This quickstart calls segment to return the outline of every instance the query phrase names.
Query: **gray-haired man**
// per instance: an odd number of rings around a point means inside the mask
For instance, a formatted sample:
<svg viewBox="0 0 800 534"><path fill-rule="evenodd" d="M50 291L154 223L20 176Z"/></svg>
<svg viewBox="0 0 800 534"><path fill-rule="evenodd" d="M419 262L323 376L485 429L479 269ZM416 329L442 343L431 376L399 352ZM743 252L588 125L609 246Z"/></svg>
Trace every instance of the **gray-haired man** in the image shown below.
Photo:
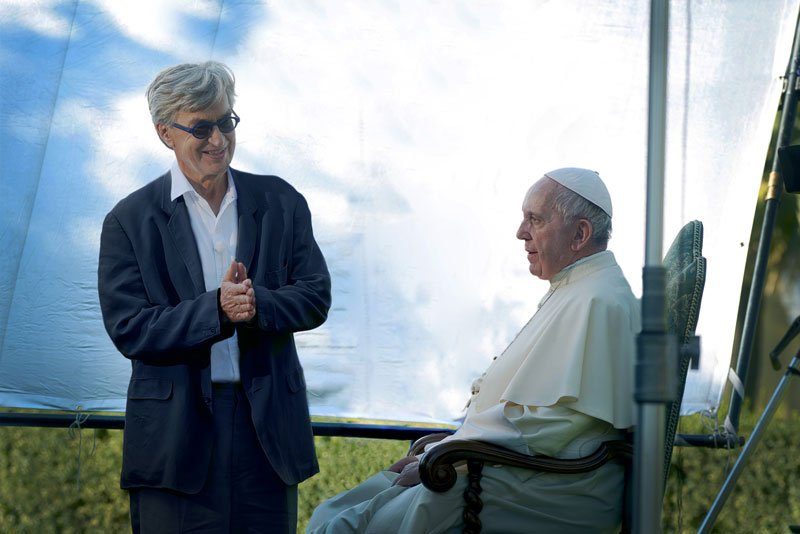
<svg viewBox="0 0 800 534"><path fill-rule="evenodd" d="M230 169L239 118L234 111L234 80L230 69L218 62L172 66L159 73L146 92L152 118L161 141L176 154L171 170L119 202L103 221L97 284L105 327L119 351L133 363L128 395L121 486L130 491L133 532L295 532L297 484L318 471L309 419L304 379L293 341L293 332L315 328L325 321L330 304L330 279L323 256L314 239L307 202L291 185L276 176L258 176Z"/></svg>

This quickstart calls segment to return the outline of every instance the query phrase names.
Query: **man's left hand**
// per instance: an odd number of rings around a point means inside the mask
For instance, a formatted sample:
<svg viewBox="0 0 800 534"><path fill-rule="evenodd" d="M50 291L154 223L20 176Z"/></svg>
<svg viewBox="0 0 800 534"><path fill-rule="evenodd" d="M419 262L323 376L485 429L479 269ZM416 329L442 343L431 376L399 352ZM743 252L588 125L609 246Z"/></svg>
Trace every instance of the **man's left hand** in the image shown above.
<svg viewBox="0 0 800 534"><path fill-rule="evenodd" d="M220 305L223 311L231 322L246 322L251 320L255 317L256 309L255 295L251 280L247 278L246 267L240 262L232 261L230 266L223 279L220 286Z"/></svg>
<svg viewBox="0 0 800 534"><path fill-rule="evenodd" d="M408 455L403 457L386 469L389 471L397 473L400 473L404 467L410 463L415 462L419 460L417 456L412 455Z"/></svg>
<svg viewBox="0 0 800 534"><path fill-rule="evenodd" d="M418 485L421 481L419 473L419 460L408 463L405 465L399 475L392 484L406 487L410 487Z"/></svg>

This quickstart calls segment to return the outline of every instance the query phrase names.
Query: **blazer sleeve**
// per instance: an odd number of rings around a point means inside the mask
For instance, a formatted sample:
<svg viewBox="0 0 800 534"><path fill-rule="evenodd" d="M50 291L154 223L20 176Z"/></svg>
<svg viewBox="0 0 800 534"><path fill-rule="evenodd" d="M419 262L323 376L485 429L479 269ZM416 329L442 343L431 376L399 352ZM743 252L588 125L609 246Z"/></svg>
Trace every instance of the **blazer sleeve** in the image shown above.
<svg viewBox="0 0 800 534"><path fill-rule="evenodd" d="M257 310L255 326L261 330L268 332L294 332L314 329L326 320L331 303L331 280L323 255L313 236L310 210L305 199L299 193L293 216L293 234L291 260L288 266L287 284L272 290L260 285L254 286Z"/></svg>
<svg viewBox="0 0 800 534"><path fill-rule="evenodd" d="M144 360L153 363L173 363L198 357L198 349L206 349L216 342L231 336L234 331L232 324L223 321L220 316L218 290L208 291L191 300L184 300L173 306L152 303L149 298L138 261L146 262L148 258L137 258L130 239L113 211L105 219L102 228L98 269L98 290L104 325L115 346L126 358Z"/></svg>

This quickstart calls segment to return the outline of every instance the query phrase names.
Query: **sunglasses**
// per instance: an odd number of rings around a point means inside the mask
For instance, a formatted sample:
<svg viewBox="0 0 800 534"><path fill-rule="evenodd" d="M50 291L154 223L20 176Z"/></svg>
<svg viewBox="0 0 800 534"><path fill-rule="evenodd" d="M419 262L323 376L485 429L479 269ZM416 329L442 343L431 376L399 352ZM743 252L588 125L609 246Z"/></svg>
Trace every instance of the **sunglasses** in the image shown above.
<svg viewBox="0 0 800 534"><path fill-rule="evenodd" d="M222 118L215 122L202 120L198 122L191 128L172 122L172 126L188 133L201 140L209 138L213 133L214 125L223 133L229 133L234 131L240 121L240 117L232 110L230 115Z"/></svg>

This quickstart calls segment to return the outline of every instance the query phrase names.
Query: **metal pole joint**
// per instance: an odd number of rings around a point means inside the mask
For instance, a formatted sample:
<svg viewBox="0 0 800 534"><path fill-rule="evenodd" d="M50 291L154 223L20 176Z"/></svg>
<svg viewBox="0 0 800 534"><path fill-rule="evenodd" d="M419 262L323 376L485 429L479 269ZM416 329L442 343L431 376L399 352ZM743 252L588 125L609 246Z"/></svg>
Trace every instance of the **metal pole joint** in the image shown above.
<svg viewBox="0 0 800 534"><path fill-rule="evenodd" d="M650 333L642 332L637 338L636 388L634 396L637 403L664 403L676 401L678 382L677 378L678 370L677 360L678 354L676 338L673 334L663 333Z"/></svg>
<svg viewBox="0 0 800 534"><path fill-rule="evenodd" d="M783 184L782 179L780 173L776 171L772 171L769 175L768 185L765 200L767 201L775 199L779 199L783 188Z"/></svg>

